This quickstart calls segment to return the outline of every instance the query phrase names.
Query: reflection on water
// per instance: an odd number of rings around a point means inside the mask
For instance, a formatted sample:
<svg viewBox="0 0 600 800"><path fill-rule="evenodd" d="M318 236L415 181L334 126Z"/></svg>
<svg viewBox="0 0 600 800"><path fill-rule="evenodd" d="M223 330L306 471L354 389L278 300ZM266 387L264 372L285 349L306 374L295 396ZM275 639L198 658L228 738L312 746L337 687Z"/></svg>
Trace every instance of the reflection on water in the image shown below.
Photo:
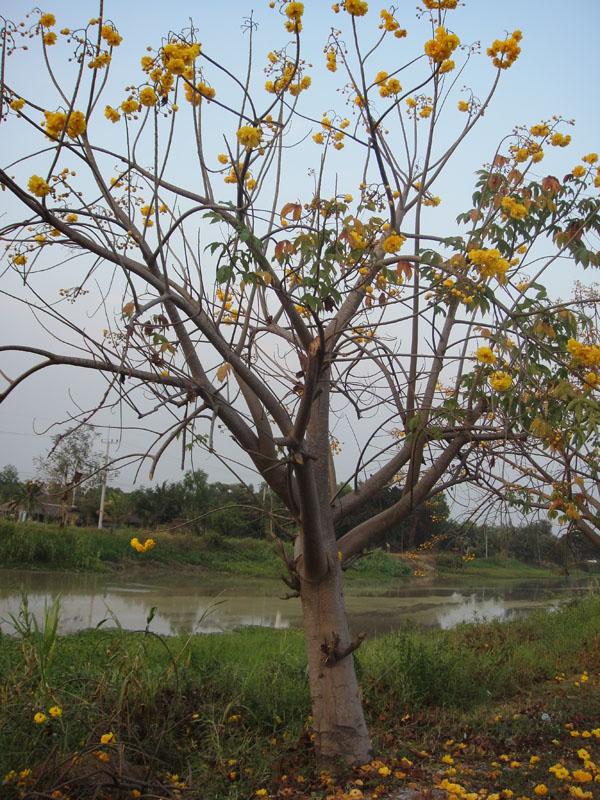
<svg viewBox="0 0 600 800"><path fill-rule="evenodd" d="M278 595L283 590L277 582L267 583L241 579L228 583L225 578L218 589L214 577L167 575L130 579L126 576L74 574L0 570L0 630L12 631L9 616L18 614L21 592L27 593L30 610L40 619L46 604L61 594L61 632L71 632L103 624L133 630L144 629L152 607L157 609L149 628L156 633L169 634L196 632L213 633L248 625L278 628L299 626L302 620L299 600L282 600ZM346 598L352 628L372 634L385 632L411 624L449 628L465 622L508 619L538 608L554 608L585 590L585 583L546 580L522 582L508 581L500 585L478 587L402 584L382 595L357 596L351 595Z"/></svg>

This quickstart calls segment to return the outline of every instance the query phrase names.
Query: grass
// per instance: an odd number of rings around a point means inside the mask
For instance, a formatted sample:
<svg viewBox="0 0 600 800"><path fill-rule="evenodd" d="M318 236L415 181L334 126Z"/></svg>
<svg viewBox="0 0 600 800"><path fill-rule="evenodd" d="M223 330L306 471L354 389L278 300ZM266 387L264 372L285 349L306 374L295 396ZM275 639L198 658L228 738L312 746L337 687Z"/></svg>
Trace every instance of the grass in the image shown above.
<svg viewBox="0 0 600 800"><path fill-rule="evenodd" d="M0 519L0 567L67 570L72 571L106 571L112 569L200 569L214 573L273 579L278 578L285 570L270 541L257 539L225 537L218 534L193 535L185 533L142 533L138 531L67 527L37 523L18 523ZM395 580L407 575L410 569L381 550L376 551L354 563L347 572L350 584ZM156 547L142 554L134 552L129 543L133 535L142 540L150 536L156 540Z"/></svg>
<svg viewBox="0 0 600 800"><path fill-rule="evenodd" d="M475 559L467 563L462 562L459 556L444 556L438 556L436 563L436 568L440 576L444 577L449 575L467 578L484 578L489 580L532 579L549 578L556 577L562 574L558 566L540 566L532 564L528 564L513 558L501 556L494 556L487 559L483 558Z"/></svg>
<svg viewBox="0 0 600 800"><path fill-rule="evenodd" d="M537 737L544 728L541 711L551 707L551 737L573 743L563 724L593 726L593 708L600 698L600 597L594 595L554 613L539 612L517 622L469 625L450 631L407 630L368 641L358 650L357 663L366 712L377 744L379 761L351 777L354 782L336 790L315 769L311 758L309 702L303 641L300 632L248 629L226 634L167 638L100 628L65 637L55 636L55 609L48 609L48 624L36 629L25 611L19 620L21 638L3 636L0 645L0 774L31 768L30 790L47 794L57 790L74 797L91 797L99 779L125 788L106 791L105 797L130 797L131 788L149 792L148 796L173 797L181 779L192 798L251 798L260 787L285 798L351 797L349 786L364 791L402 772L418 785L433 786L444 739L473 737L473 756L480 758L484 731L490 759L516 749L514 742L531 734L525 717L513 720L506 710L492 714L491 703L532 705ZM542 694L552 688L543 708L525 697ZM114 732L117 745L100 745L101 735ZM50 718L47 711L54 705L63 709L61 718ZM41 726L32 721L37 710L49 717ZM589 670L588 679L574 686L584 667ZM563 684L553 681L558 672L568 676ZM570 691L578 702L576 714L572 700L564 703ZM499 785L487 776L488 786Z"/></svg>

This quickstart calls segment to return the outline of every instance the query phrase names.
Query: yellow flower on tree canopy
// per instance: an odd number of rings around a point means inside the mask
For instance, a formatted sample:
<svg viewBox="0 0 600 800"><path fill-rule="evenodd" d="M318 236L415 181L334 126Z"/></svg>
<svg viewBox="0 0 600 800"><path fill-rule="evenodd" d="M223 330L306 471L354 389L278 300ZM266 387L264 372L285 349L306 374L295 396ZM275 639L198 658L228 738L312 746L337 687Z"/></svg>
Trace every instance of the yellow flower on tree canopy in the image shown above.
<svg viewBox="0 0 600 800"><path fill-rule="evenodd" d="M487 278L494 277L501 283L505 283L506 279L506 271L508 270L509 264L507 260L501 257L500 252L495 248L490 249L473 249L468 252L469 259L477 268L482 278Z"/></svg>
<svg viewBox="0 0 600 800"><path fill-rule="evenodd" d="M437 26L435 33L435 37L425 43L424 48L425 53L436 63L441 63L448 59L460 43L459 37L455 34L450 33L442 26Z"/></svg>
<svg viewBox="0 0 600 800"><path fill-rule="evenodd" d="M506 391L511 388L513 382L511 376L507 373L503 371L495 371L489 376L488 381L491 388L495 391L501 392Z"/></svg>
<svg viewBox="0 0 600 800"><path fill-rule="evenodd" d="M387 253L393 254L399 251L406 240L406 238L400 234L392 233L383 241L382 245L382 249Z"/></svg>
<svg viewBox="0 0 600 800"><path fill-rule="evenodd" d="M345 0L344 7L348 14L355 16L364 16L368 11L368 3L363 0Z"/></svg>
<svg viewBox="0 0 600 800"><path fill-rule="evenodd" d="M52 192L52 190L49 184L40 176L36 175L32 175L29 179L28 183L28 187L31 193L38 197L44 197Z"/></svg>
<svg viewBox="0 0 600 800"><path fill-rule="evenodd" d="M70 138L74 139L83 134L86 130L87 125L85 115L80 111L73 111L69 116L67 123L67 134Z"/></svg>
<svg viewBox="0 0 600 800"><path fill-rule="evenodd" d="M49 12L40 14L39 24L43 27L47 28L52 27L56 24L56 19L54 14Z"/></svg>
<svg viewBox="0 0 600 800"><path fill-rule="evenodd" d="M499 69L507 69L514 63L521 51L519 44L522 37L521 31L516 30L506 40L495 40L486 52L493 60L493 64Z"/></svg>
<svg viewBox="0 0 600 800"><path fill-rule="evenodd" d="M477 348L475 352L476 359L481 363L488 364L494 364L497 360L495 355L490 347L485 345Z"/></svg>
<svg viewBox="0 0 600 800"><path fill-rule="evenodd" d="M122 43L122 38L116 30L111 26L107 25L103 25L101 29L101 37L112 47L118 46Z"/></svg>
<svg viewBox="0 0 600 800"><path fill-rule="evenodd" d="M246 125L239 128L236 135L240 144L248 150L254 149L260 144L262 136L262 131L257 127L249 125Z"/></svg>
<svg viewBox="0 0 600 800"><path fill-rule="evenodd" d="M147 107L151 107L156 105L157 100L157 96L153 88L149 86L146 86L141 89L139 93L139 100L142 105Z"/></svg>

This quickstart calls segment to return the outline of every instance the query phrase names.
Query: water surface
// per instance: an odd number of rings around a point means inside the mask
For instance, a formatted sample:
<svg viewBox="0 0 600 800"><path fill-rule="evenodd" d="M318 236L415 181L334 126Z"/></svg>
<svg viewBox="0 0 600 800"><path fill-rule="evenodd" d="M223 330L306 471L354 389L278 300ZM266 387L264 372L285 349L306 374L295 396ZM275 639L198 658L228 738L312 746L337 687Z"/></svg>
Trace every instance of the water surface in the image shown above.
<svg viewBox="0 0 600 800"><path fill-rule="evenodd" d="M283 628L301 626L301 611L299 599L281 599L286 590L282 583L248 578L171 574L129 577L125 574L80 574L18 570L0 570L0 630L12 632L10 615L18 615L22 592L26 593L30 609L39 621L43 619L44 607L60 594L61 601L60 631L66 633L94 627L101 623L112 627L119 625L128 630L143 630L152 608L156 609L149 628L156 633L169 634L196 632L213 633L249 625ZM361 594L351 592L346 599L352 629L373 635L415 624L432 627L450 628L464 622L510 619L539 608L555 608L586 590L584 582L559 580L513 581L476 585L472 578L462 586L458 578L451 583L424 583L401 581L377 595L377 587L361 588Z"/></svg>

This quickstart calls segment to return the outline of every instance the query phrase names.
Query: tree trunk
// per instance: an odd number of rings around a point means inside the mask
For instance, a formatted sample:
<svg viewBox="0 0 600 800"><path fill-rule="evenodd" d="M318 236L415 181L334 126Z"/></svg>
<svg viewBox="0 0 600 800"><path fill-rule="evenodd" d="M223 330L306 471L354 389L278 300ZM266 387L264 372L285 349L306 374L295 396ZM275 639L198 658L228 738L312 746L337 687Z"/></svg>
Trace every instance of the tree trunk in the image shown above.
<svg viewBox="0 0 600 800"><path fill-rule="evenodd" d="M316 752L319 759L326 761L340 759L350 764L365 763L370 759L371 746L362 708L362 702L356 676L346 612L341 583L341 566L336 558L325 578L317 582L312 582L306 579L301 579L301 596L304 618L304 626L307 645L309 678Z"/></svg>

